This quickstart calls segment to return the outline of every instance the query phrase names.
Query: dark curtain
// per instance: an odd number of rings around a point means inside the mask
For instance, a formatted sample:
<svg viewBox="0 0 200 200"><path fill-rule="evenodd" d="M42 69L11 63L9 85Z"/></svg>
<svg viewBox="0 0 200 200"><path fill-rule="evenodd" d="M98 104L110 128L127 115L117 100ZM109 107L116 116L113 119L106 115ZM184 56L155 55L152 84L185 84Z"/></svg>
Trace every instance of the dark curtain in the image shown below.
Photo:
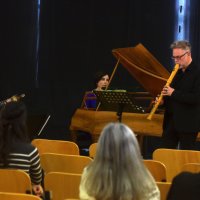
<svg viewBox="0 0 200 200"><path fill-rule="evenodd" d="M2 98L22 91L26 91L26 100L30 113L52 115L41 135L41 137L64 139L69 139L69 128L71 118L76 109L80 106L84 92L93 88L93 76L96 71L101 70L107 71L111 74L116 61L111 52L113 48L129 47L141 43L168 69L171 70L171 52L168 45L173 41L174 21L174 0L153 0L149 1L145 0L138 1L134 0L108 0L96 1L88 0L84 1L80 0L41 0L39 62L38 73L36 71L36 66L37 58L35 54L36 28L36 1L18 0L8 0L3 2L1 8L2 32L3 36L1 50L1 67L2 67L0 92ZM123 67L119 66L117 70L112 83L112 87L133 90L142 90L141 86L137 83ZM36 79L37 74L38 75L37 84Z"/></svg>
<svg viewBox="0 0 200 200"><path fill-rule="evenodd" d="M199 68L200 66L200 1L196 0L192 0L191 2L190 0L190 39L192 46L192 52L194 61L198 64Z"/></svg>
<svg viewBox="0 0 200 200"><path fill-rule="evenodd" d="M101 70L107 71L111 73L116 63L116 61L112 55L111 51L115 48L132 46L140 42L147 47L151 53L165 66L170 70L171 66L169 65L171 53L169 49L169 45L173 39L173 30L174 26L173 15L174 1L167 2L158 0L148 1L134 1L130 0L122 1L83 1L61 0L57 1L53 0L42 0L41 27L40 77L39 82L41 87L49 87L52 101L52 107L53 119L56 119L54 126L59 127L65 123L64 129L69 127L71 118L76 108L80 106L84 92L93 88L93 76L96 71ZM111 85L116 88L127 88L130 90L142 89L122 66L119 66Z"/></svg>
<svg viewBox="0 0 200 200"><path fill-rule="evenodd" d="M9 0L1 2L1 13L0 11L1 29L0 33L1 35L1 47L0 45L1 53L1 73L0 77L1 85L1 97L5 98L12 95L16 93L21 93L28 90L34 86L35 82L35 61L36 63L35 56L36 56L35 51L36 36L35 33L36 32L35 28L36 16L37 8L34 0L27 1L25 0Z"/></svg>

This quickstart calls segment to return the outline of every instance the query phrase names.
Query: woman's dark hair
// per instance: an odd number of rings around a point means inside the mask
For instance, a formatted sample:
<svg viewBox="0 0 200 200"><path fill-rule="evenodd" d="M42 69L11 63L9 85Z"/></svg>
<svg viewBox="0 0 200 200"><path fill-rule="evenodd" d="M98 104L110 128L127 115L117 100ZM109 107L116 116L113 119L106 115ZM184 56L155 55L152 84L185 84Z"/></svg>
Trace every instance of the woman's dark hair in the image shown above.
<svg viewBox="0 0 200 200"><path fill-rule="evenodd" d="M102 78L103 76L108 75L108 73L103 71L98 71L94 76L94 86L96 89L97 84Z"/></svg>
<svg viewBox="0 0 200 200"><path fill-rule="evenodd" d="M4 163L4 166L8 165L7 164L7 156L9 155L11 148L12 143L17 140L24 141L29 141L29 138L27 132L26 120L27 118L27 112L26 107L24 103L20 101L16 101L18 102L10 102L5 105L0 111L0 162Z"/></svg>

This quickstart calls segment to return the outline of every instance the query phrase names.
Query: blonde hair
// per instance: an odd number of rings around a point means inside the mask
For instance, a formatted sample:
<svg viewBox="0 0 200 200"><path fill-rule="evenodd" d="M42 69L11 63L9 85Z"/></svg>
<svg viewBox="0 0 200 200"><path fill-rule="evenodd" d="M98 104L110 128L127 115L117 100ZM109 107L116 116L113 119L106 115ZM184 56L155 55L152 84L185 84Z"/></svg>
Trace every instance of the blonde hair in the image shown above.
<svg viewBox="0 0 200 200"><path fill-rule="evenodd" d="M99 139L97 149L96 155L93 162L86 168L86 173L82 181L88 195L93 197L97 200L134 200L141 200L145 198L156 186L154 179L144 165L137 140L134 134L130 128L125 125L121 123L109 123L103 130Z"/></svg>

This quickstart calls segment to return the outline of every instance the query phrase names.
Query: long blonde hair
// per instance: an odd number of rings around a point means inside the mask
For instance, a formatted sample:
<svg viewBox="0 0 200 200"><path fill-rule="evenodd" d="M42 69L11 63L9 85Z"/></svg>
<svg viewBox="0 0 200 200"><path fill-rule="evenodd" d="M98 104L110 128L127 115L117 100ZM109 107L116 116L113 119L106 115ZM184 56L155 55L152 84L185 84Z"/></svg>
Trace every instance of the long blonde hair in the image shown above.
<svg viewBox="0 0 200 200"><path fill-rule="evenodd" d="M88 195L93 197L97 200L137 200L142 200L146 195L146 193L150 193L155 186L155 182L149 172L146 168L143 163L142 158L137 140L134 134L130 128L125 125L121 123L109 123L103 130L99 139L97 149L96 155L93 162L87 167L85 176L82 181Z"/></svg>

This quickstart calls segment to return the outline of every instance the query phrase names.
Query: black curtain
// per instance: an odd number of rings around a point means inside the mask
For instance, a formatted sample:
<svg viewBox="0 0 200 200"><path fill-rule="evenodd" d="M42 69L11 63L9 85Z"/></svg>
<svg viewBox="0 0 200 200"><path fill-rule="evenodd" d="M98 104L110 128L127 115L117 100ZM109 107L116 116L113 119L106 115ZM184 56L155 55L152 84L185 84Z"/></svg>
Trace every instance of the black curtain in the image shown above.
<svg viewBox="0 0 200 200"><path fill-rule="evenodd" d="M22 0L19 1L15 0L10 0L1 2L1 13L0 11L1 29L0 33L1 35L1 62L1 73L0 77L1 87L1 97L4 98L12 95L16 93L21 93L25 91L30 90L33 86L34 88L36 71L35 72L36 52L35 48L36 38L36 27L35 27L37 7L36 6L35 1L31 0L30 1Z"/></svg>
<svg viewBox="0 0 200 200"><path fill-rule="evenodd" d="M7 0L2 3L1 11L2 29L1 64L2 67L0 92L2 98L12 94L26 91L26 100L30 113L51 115L50 119L42 133L41 137L64 139L69 139L69 129L71 117L76 109L80 106L84 92L93 88L93 76L96 71L101 70L107 71L111 74L116 61L111 52L113 48L129 47L141 43L168 69L171 70L171 52L168 45L173 41L174 21L174 0L167 1L165 0L143 0L139 1L133 0L108 0L96 1L88 0L84 1L80 0L41 0L40 26L39 61L38 72L36 69L37 57L35 54L36 28L37 10L36 1L16 0ZM132 90L143 90L138 84L122 66L119 66L117 70L112 83L112 87L122 88Z"/></svg>

